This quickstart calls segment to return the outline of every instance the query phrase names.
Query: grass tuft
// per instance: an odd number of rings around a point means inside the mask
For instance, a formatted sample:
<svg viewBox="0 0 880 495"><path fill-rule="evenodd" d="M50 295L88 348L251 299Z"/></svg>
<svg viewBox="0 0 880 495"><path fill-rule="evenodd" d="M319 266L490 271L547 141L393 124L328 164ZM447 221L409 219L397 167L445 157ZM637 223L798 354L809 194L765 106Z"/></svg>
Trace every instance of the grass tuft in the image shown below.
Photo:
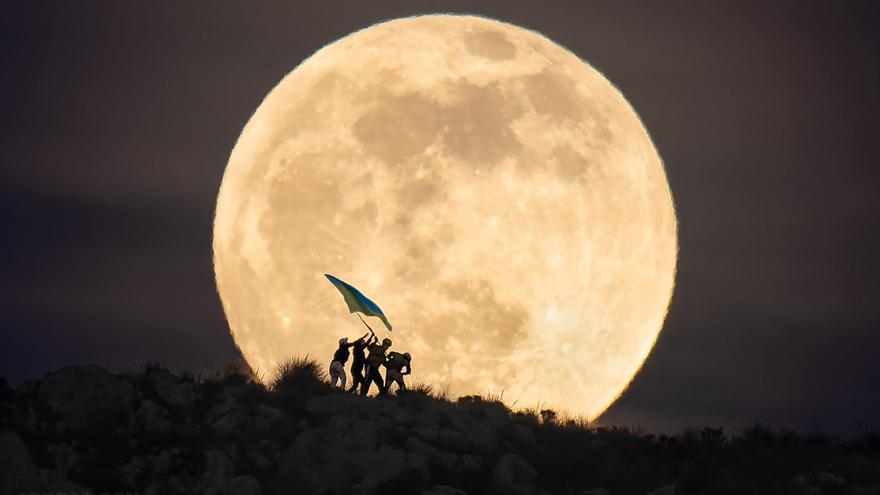
<svg viewBox="0 0 880 495"><path fill-rule="evenodd" d="M305 391L326 382L327 376L322 367L317 361L307 356L296 357L285 360L276 367L274 375L270 385L270 389L277 392L295 392L299 390Z"/></svg>

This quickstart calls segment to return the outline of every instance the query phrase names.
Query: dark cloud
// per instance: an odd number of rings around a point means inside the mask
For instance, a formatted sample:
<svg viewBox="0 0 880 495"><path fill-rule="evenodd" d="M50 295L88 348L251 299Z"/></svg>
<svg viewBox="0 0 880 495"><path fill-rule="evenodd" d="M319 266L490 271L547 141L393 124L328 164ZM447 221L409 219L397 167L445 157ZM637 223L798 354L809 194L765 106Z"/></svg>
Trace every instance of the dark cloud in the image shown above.
<svg viewBox="0 0 880 495"><path fill-rule="evenodd" d="M603 421L639 424L648 429L676 429L702 423L737 425L754 420L798 427L852 431L859 420L880 424L880 399L876 395L880 280L880 210L876 196L880 183L876 145L880 107L880 19L872 2L558 2L551 5L527 2L438 3L419 1L348 4L267 4L170 2L17 3L6 7L0 19L0 203L4 220L0 284L0 373L18 381L69 363L93 361L122 370L149 359L189 368L231 360L236 355L215 293L211 263L211 226L215 198L225 163L241 127L270 88L288 71L322 45L381 19L437 10L478 13L540 31L592 63L623 91L647 126L666 164L679 215L681 254L675 297L665 329L645 368ZM506 57L504 42L488 35L471 41L488 56Z"/></svg>

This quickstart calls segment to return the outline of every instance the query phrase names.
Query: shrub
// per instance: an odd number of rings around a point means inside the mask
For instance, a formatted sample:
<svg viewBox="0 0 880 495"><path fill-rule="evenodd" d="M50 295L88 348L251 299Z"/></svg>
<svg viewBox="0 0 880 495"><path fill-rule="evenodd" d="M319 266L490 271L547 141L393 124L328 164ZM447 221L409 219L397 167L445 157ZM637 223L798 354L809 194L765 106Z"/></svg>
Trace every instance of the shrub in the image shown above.
<svg viewBox="0 0 880 495"><path fill-rule="evenodd" d="M220 375L220 382L227 386L239 386L254 382L259 381L253 370L242 358L226 366Z"/></svg>
<svg viewBox="0 0 880 495"><path fill-rule="evenodd" d="M284 393L290 393L309 392L326 383L327 376L320 364L307 356L301 357L290 358L284 361L277 366L275 372L270 388L274 391Z"/></svg>

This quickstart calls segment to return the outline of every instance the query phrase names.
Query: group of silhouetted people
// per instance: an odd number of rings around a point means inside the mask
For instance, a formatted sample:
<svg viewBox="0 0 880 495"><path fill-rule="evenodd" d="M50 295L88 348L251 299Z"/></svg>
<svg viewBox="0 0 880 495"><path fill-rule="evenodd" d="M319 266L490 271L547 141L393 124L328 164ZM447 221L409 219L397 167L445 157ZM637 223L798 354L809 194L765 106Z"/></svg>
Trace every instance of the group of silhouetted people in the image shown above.
<svg viewBox="0 0 880 495"><path fill-rule="evenodd" d="M380 395L387 394L394 383L398 385L398 390L407 390L403 377L411 373L411 357L409 353L399 353L395 351L388 351L392 344L391 340L385 337L380 344L378 337L371 333L367 333L355 341L350 343L347 338L340 339L338 348L335 352L330 365L330 382L332 387L337 387L337 381L340 389L346 390L347 379L344 366L351 354L353 354L351 367L352 383L347 392L356 392L359 386L361 395L367 395L372 384L376 384ZM380 371L383 366L386 370L384 380Z"/></svg>

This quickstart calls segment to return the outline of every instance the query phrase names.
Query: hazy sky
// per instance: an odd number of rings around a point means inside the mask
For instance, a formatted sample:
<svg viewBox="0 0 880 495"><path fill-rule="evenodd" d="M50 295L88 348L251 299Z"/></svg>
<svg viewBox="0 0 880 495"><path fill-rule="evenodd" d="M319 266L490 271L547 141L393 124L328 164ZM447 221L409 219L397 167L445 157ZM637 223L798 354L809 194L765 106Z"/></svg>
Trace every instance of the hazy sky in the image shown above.
<svg viewBox="0 0 880 495"><path fill-rule="evenodd" d="M17 383L69 364L92 362L117 370L136 369L148 359L191 370L222 366L236 357L215 289L211 260L211 229L216 195L227 158L242 127L263 97L285 74L321 46L380 20L419 13L450 12L481 14L537 30L587 60L618 86L640 114L665 162L680 222L680 259L676 290L665 329L644 369L602 421L675 431L689 425L737 426L755 421L807 430L852 432L860 420L880 429L880 183L877 143L880 138L880 16L870 2L710 2L506 2L468 2L293 2L254 6L244 2L74 2L8 4L0 18L0 204L6 234L0 246L0 374Z"/></svg>

